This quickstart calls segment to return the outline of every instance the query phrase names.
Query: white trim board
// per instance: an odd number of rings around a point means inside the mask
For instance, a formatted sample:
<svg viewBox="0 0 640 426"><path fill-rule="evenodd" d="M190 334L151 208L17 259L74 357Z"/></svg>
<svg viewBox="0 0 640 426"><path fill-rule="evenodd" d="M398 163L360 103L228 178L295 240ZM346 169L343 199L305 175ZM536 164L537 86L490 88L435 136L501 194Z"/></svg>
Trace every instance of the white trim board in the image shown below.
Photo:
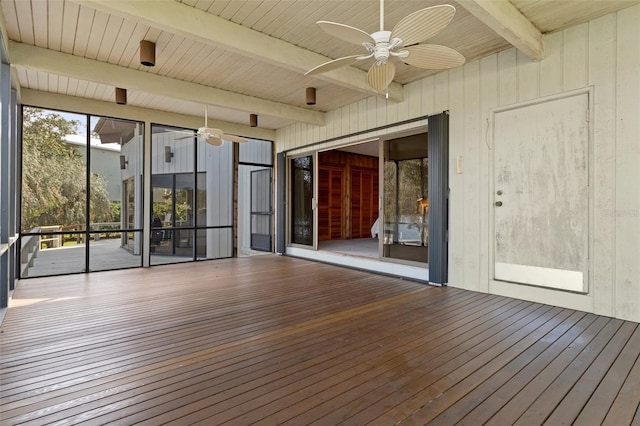
<svg viewBox="0 0 640 426"><path fill-rule="evenodd" d="M584 288L584 275L582 272L525 265L512 264L497 262L495 264L495 280L548 287L554 289L582 292Z"/></svg>
<svg viewBox="0 0 640 426"><path fill-rule="evenodd" d="M581 294L564 291L559 291L555 289L539 287L499 281L490 280L489 285L489 293L496 295L524 300L571 309L587 312L594 312L594 301L592 294Z"/></svg>
<svg viewBox="0 0 640 426"><path fill-rule="evenodd" d="M382 261L370 258L365 258L338 253L334 253L325 251L317 251L303 248L288 246L286 249L286 255L288 255L353 268L359 269L411 279L424 282L428 282L429 272L427 268L394 263Z"/></svg>

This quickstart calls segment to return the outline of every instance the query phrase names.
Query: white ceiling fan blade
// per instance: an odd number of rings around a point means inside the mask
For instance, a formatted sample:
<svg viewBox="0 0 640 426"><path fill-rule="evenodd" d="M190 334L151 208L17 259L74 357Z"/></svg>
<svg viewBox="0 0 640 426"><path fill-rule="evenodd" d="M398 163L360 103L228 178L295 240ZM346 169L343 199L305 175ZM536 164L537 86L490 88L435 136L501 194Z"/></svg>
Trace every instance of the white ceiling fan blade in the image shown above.
<svg viewBox="0 0 640 426"><path fill-rule="evenodd" d="M305 75L315 75L333 70L350 64L356 62L361 55L353 55L349 56L340 58L324 63L313 68L305 73Z"/></svg>
<svg viewBox="0 0 640 426"><path fill-rule="evenodd" d="M170 130L166 129L162 131L157 134L192 134L195 132L191 130Z"/></svg>
<svg viewBox="0 0 640 426"><path fill-rule="evenodd" d="M392 81L395 75L395 66L392 62L388 61L384 65L379 65L376 63L371 66L368 72L367 77L369 83L371 87L378 91L384 91Z"/></svg>
<svg viewBox="0 0 640 426"><path fill-rule="evenodd" d="M211 135L206 138L206 142L211 145L216 146L220 146L223 144L223 140L219 137Z"/></svg>
<svg viewBox="0 0 640 426"><path fill-rule="evenodd" d="M179 140L192 139L198 136L197 134L193 133L191 135L182 137L175 138L174 140Z"/></svg>
<svg viewBox="0 0 640 426"><path fill-rule="evenodd" d="M400 38L405 46L409 46L425 40L435 35L447 26L452 19L456 11L455 7L448 5L440 5L419 10L407 16L397 23L391 34L391 39L396 38Z"/></svg>
<svg viewBox="0 0 640 426"><path fill-rule="evenodd" d="M409 53L408 57L401 60L405 63L416 67L428 69L446 69L455 67L465 63L465 58L457 51L446 46L431 44L421 44L405 48Z"/></svg>
<svg viewBox="0 0 640 426"><path fill-rule="evenodd" d="M241 143L247 142L249 141L245 138L238 136L224 133L226 134L221 135L222 139L227 140L232 142Z"/></svg>
<svg viewBox="0 0 640 426"><path fill-rule="evenodd" d="M375 42L369 34L357 28L348 25L326 21L318 21L317 24L322 30L335 37L340 39L357 45L361 45L364 43L370 43L375 44Z"/></svg>

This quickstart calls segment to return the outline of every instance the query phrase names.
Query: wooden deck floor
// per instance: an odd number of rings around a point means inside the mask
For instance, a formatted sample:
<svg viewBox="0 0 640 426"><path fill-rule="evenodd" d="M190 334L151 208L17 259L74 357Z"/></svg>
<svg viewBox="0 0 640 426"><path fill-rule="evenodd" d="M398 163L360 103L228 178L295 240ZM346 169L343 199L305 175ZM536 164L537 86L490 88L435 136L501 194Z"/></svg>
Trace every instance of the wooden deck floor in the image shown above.
<svg viewBox="0 0 640 426"><path fill-rule="evenodd" d="M640 422L640 329L637 324L550 306L449 288L439 288L288 257L264 256L257 257L21 281L1 329L0 424L195 424L331 425L458 424L599 424L622 425Z"/></svg>

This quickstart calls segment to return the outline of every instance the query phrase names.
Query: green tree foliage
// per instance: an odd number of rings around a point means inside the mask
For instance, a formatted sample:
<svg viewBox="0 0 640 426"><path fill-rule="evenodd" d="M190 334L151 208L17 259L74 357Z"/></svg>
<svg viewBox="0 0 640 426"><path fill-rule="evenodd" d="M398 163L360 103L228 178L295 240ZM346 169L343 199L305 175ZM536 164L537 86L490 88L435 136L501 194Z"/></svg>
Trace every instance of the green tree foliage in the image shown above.
<svg viewBox="0 0 640 426"><path fill-rule="evenodd" d="M110 204L110 208L111 216L109 221L114 222L120 222L121 218L121 206L120 202L111 201Z"/></svg>
<svg viewBox="0 0 640 426"><path fill-rule="evenodd" d="M408 220L407 218L413 216L418 217L420 212L418 204L418 200L422 198L428 198L428 187L427 183L428 165L428 161L425 157L420 159L416 159L397 161L386 161L384 167L384 186L385 200L384 211L386 219L389 222Z"/></svg>
<svg viewBox="0 0 640 426"><path fill-rule="evenodd" d="M34 226L84 224L86 208L86 166L81 154L65 142L65 136L76 133L80 122L67 120L61 115L36 108L24 108L23 131L22 219L22 231L30 231ZM111 221L111 213L105 181L100 174L90 173L91 222Z"/></svg>

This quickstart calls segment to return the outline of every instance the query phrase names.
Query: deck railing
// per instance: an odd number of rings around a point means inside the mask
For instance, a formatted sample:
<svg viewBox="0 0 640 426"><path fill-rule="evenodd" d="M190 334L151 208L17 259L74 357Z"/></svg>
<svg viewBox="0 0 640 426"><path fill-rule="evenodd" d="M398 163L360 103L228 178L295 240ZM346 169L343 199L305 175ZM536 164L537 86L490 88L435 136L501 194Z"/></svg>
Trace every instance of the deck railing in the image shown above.
<svg viewBox="0 0 640 426"><path fill-rule="evenodd" d="M37 256L41 243L39 235L29 235L21 237L21 277L28 277L28 269L33 266L34 260ZM40 227L34 227L31 231L31 233L36 233L40 232Z"/></svg>

